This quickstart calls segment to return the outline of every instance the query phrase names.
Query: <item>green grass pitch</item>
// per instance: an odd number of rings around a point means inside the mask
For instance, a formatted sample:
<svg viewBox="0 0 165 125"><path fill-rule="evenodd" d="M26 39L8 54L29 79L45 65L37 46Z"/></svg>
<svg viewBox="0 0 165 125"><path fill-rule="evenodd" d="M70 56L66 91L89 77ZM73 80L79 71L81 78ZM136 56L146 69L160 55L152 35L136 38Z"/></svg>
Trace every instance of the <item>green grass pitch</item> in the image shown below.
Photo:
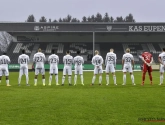
<svg viewBox="0 0 165 125"><path fill-rule="evenodd" d="M151 86L148 79L149 79L148 74L146 74L146 81L144 86L141 86L141 72L134 72L136 86L131 85L130 75L127 73L127 85L122 87L122 72L116 72L117 80L117 86L113 86L112 75L110 75L110 85L106 87L105 74L104 72L103 77L103 85L101 86L98 85L98 76L94 86L90 86L93 72L84 72L84 82L85 86L81 86L80 81L80 77L78 77L77 86L68 86L67 77L65 80L65 86L55 86L55 81L53 76L52 86L42 86L41 77L39 75L38 86L36 87L33 86L34 76L34 72L29 73L30 83L29 87L25 85L25 76L23 76L21 86L17 86L18 72L10 72L10 81L11 87L6 87L4 77L0 86L0 125L142 125L146 125L165 124L160 122L147 122L139 121L140 118L165 118L165 85L158 86L159 82L159 72L155 71L153 74L153 85ZM61 85L62 72L59 72L59 82ZM48 84L49 75L46 71L46 84ZM73 76L72 78L72 84L73 82Z"/></svg>

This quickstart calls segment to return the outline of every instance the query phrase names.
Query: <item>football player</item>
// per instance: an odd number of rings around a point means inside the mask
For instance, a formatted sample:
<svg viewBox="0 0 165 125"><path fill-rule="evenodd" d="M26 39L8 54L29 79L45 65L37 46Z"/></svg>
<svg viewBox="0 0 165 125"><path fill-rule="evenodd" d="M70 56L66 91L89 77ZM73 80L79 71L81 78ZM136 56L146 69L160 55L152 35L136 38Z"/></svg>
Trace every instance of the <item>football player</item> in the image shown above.
<svg viewBox="0 0 165 125"><path fill-rule="evenodd" d="M45 86L45 72L44 63L46 60L45 55L43 54L41 49L39 48L37 53L35 54L33 58L33 62L35 63L35 73L34 86L37 86L37 78L39 73L43 74L42 75L42 78L43 86Z"/></svg>
<svg viewBox="0 0 165 125"><path fill-rule="evenodd" d="M99 74L99 85L103 85L101 84L102 80L102 76L103 70L102 68L103 60L102 56L99 55L99 51L97 50L95 50L95 55L92 59L92 63L94 66L94 74L92 80L92 84L90 85L94 85L95 79L96 79L96 75Z"/></svg>
<svg viewBox="0 0 165 125"><path fill-rule="evenodd" d="M52 78L53 74L55 74L56 85L60 85L58 83L58 67L59 59L58 55L55 54L55 50L52 50L52 56L51 54L48 58L48 61L50 65L50 70L49 74L50 72L49 82L49 86L51 86Z"/></svg>
<svg viewBox="0 0 165 125"><path fill-rule="evenodd" d="M80 51L77 51L77 55L78 56L74 57L75 71L74 84L75 85L76 85L77 79L77 74L80 74L81 82L82 85L84 85L83 80L83 68L82 64L84 64L84 60L82 56L80 56Z"/></svg>
<svg viewBox="0 0 165 125"><path fill-rule="evenodd" d="M66 51L66 54L63 58L64 67L63 70L62 84L63 87L65 80L65 76L68 75L68 80L70 87L72 85L71 82L72 71L73 57L71 56L69 51Z"/></svg>
<svg viewBox="0 0 165 125"><path fill-rule="evenodd" d="M6 84L7 86L11 86L9 83L9 74L8 65L10 62L10 60L9 55L8 57L4 51L3 55L0 56L0 82L1 84L1 79L4 74L6 77Z"/></svg>
<svg viewBox="0 0 165 125"><path fill-rule="evenodd" d="M113 50L111 47L110 52L107 53L105 61L106 69L106 78L107 84L105 85L109 85L109 73L111 72L113 76L114 84L115 85L117 85L116 82L115 70L116 64L116 54L114 52L114 48Z"/></svg>
<svg viewBox="0 0 165 125"><path fill-rule="evenodd" d="M142 84L140 85L144 85L145 77L147 70L148 72L148 74L150 79L150 83L152 86L152 76L151 71L152 73L152 69L151 65L153 61L153 57L152 54L146 51L145 50L142 54L143 68L142 72L143 70L142 80Z"/></svg>
<svg viewBox="0 0 165 125"><path fill-rule="evenodd" d="M163 52L160 54L159 55L158 59L160 63L160 84L158 85L162 85L163 83L163 79L164 79L163 75L165 70L165 48L163 48Z"/></svg>
<svg viewBox="0 0 165 125"><path fill-rule="evenodd" d="M25 73L26 79L26 85L29 86L28 81L29 81L28 72L28 68L29 56L25 54L25 50L22 50L22 54L18 57L18 63L20 64L20 68L18 81L18 85L20 86L22 75L24 75Z"/></svg>
<svg viewBox="0 0 165 125"><path fill-rule="evenodd" d="M121 85L126 85L126 72L129 72L131 76L132 84L132 85L136 85L134 82L134 77L133 73L134 67L134 59L132 54L130 54L130 49L128 48L127 47L126 52L123 56L122 58L122 62L123 76L123 84Z"/></svg>

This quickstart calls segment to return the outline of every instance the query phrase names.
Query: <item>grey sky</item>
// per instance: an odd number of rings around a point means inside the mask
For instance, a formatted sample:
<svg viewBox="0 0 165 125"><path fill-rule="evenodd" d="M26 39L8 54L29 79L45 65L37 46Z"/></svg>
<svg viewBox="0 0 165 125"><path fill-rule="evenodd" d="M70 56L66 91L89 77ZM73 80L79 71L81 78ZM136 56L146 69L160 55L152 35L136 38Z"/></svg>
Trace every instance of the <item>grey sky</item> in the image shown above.
<svg viewBox="0 0 165 125"><path fill-rule="evenodd" d="M108 12L110 16L116 17L117 16L122 16L124 17L130 13L132 13L137 22L165 22L165 0L0 0L0 21L20 21L24 22L27 19L28 15L33 14L36 18L37 22L41 16L45 16L47 19L51 18L52 20L57 19L65 17L68 13L74 17L76 17L81 20L83 15L84 16L89 16L98 12L102 14L106 12Z"/></svg>

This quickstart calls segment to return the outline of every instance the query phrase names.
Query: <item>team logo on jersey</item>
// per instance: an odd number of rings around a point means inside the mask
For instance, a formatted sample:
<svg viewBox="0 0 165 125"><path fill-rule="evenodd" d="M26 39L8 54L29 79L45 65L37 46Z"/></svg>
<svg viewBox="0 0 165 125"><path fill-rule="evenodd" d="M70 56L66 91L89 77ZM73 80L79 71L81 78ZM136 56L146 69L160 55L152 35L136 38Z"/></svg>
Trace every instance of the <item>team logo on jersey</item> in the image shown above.
<svg viewBox="0 0 165 125"><path fill-rule="evenodd" d="M107 26L107 30L110 31L112 30L112 26Z"/></svg>
<svg viewBox="0 0 165 125"><path fill-rule="evenodd" d="M40 27L38 26L34 26L34 30L37 31L39 31Z"/></svg>

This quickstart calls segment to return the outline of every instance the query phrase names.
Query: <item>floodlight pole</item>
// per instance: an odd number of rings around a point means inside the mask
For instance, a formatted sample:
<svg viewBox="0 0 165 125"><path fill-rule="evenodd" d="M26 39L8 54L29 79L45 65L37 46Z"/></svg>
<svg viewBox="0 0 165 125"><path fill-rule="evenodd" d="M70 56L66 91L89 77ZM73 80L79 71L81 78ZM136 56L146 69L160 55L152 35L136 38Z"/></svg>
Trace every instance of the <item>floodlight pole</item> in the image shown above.
<svg viewBox="0 0 165 125"><path fill-rule="evenodd" d="M95 54L95 32L93 32L93 57Z"/></svg>

